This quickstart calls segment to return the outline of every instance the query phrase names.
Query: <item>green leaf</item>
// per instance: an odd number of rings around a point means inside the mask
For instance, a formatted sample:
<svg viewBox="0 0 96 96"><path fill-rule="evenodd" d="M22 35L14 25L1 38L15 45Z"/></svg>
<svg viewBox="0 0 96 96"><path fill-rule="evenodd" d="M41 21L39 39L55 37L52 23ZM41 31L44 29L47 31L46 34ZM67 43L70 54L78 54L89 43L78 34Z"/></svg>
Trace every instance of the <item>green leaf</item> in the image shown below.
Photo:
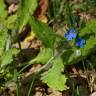
<svg viewBox="0 0 96 96"><path fill-rule="evenodd" d="M0 0L0 17L4 19L5 19L7 15L7 11L4 9L6 8L5 3L4 5L5 0Z"/></svg>
<svg viewBox="0 0 96 96"><path fill-rule="evenodd" d="M54 36L54 34L52 33L54 33L52 29L46 24L42 22L38 21L33 17L32 16L30 20L30 24L32 28L32 29L34 32L35 34L36 32L36 36L42 41L45 46L45 47L54 48L54 44L56 36Z"/></svg>
<svg viewBox="0 0 96 96"><path fill-rule="evenodd" d="M2 22L1 21L2 26L1 24L2 27L0 31L0 56L1 56L4 50L6 43L8 35L7 32L8 30L4 27Z"/></svg>
<svg viewBox="0 0 96 96"><path fill-rule="evenodd" d="M86 22L86 26L82 29L80 31L80 36L85 36L83 35L87 36L86 35L94 34L95 33L96 35L96 19L92 19Z"/></svg>
<svg viewBox="0 0 96 96"><path fill-rule="evenodd" d="M52 49L48 48L42 48L36 58L31 61L35 61L33 62L38 63L44 64L47 63L49 59L53 56L53 52Z"/></svg>
<svg viewBox="0 0 96 96"><path fill-rule="evenodd" d="M17 16L16 14L14 15L12 15L8 17L7 22L7 28L11 30L14 28L14 24L16 20Z"/></svg>
<svg viewBox="0 0 96 96"><path fill-rule="evenodd" d="M11 63L12 63L13 59L13 55L17 55L19 52L19 50L15 48L13 48L9 50L4 53L1 58L1 67L3 67Z"/></svg>
<svg viewBox="0 0 96 96"><path fill-rule="evenodd" d="M54 90L64 91L62 90L67 90L68 88L66 85L66 81L67 79L65 75L63 74L62 74L64 67L63 63L61 59L62 58L55 58L57 59L53 60L52 64L53 62L53 65L51 69L50 69L46 72L42 74L41 80L45 83L51 88L56 89Z"/></svg>
<svg viewBox="0 0 96 96"><path fill-rule="evenodd" d="M80 32L80 37L81 35L83 39L84 38L86 40L86 44L85 44L84 48L81 49L82 55L83 56L85 56L89 54L93 49L94 48L96 47L96 19L91 19L93 20L88 21L85 28L83 28Z"/></svg>
<svg viewBox="0 0 96 96"><path fill-rule="evenodd" d="M20 8L18 13L19 19L18 17L19 21L19 27L21 31L23 27L23 26L27 24L31 14L33 14L38 4L37 1L39 0L21 0L21 3Z"/></svg>

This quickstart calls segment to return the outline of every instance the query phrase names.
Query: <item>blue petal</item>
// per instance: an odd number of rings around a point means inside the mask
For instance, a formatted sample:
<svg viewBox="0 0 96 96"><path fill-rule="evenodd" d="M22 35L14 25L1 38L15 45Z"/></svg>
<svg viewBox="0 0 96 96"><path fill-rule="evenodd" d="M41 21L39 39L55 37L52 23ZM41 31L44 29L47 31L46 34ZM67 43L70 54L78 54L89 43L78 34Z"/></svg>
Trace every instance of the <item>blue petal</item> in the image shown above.
<svg viewBox="0 0 96 96"><path fill-rule="evenodd" d="M67 31L70 33L75 33L76 32L74 28L72 28Z"/></svg>
<svg viewBox="0 0 96 96"><path fill-rule="evenodd" d="M73 29L69 29L65 35L65 37L69 40L67 41L72 41L73 38L76 38L76 34L74 29L72 28Z"/></svg>
<svg viewBox="0 0 96 96"><path fill-rule="evenodd" d="M85 43L85 40L80 37L76 38L76 45L75 43L76 46L81 48L84 47Z"/></svg>
<svg viewBox="0 0 96 96"><path fill-rule="evenodd" d="M68 34L67 32L65 35L66 39L68 35Z"/></svg>
<svg viewBox="0 0 96 96"><path fill-rule="evenodd" d="M68 41L72 41L72 37L70 36L66 39L68 39Z"/></svg>
<svg viewBox="0 0 96 96"><path fill-rule="evenodd" d="M76 38L76 34L74 32L72 35L73 38Z"/></svg>

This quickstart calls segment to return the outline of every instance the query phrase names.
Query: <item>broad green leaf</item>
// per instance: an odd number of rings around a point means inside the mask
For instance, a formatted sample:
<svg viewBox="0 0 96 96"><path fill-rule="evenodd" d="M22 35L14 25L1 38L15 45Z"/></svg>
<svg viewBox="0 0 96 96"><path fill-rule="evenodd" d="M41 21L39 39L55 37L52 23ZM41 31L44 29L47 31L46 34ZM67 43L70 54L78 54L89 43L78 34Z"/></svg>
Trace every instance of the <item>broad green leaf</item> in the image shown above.
<svg viewBox="0 0 96 96"><path fill-rule="evenodd" d="M36 33L36 36L42 41L45 46L45 47L54 48L55 37L53 33L54 33L52 29L46 24L42 22L38 21L33 17L31 17L30 22L30 24L34 33Z"/></svg>
<svg viewBox="0 0 96 96"><path fill-rule="evenodd" d="M88 21L85 28L83 28L80 32L80 37L81 35L83 39L84 38L86 40L86 44L85 44L84 48L81 49L82 53L82 56L85 56L89 54L93 49L94 48L96 48L96 19L91 19L93 20Z"/></svg>
<svg viewBox="0 0 96 96"><path fill-rule="evenodd" d="M1 67L3 67L9 64L13 61L13 55L17 55L19 52L19 50L15 48L13 48L9 50L4 53L1 58Z"/></svg>
<svg viewBox="0 0 96 96"><path fill-rule="evenodd" d="M64 67L63 63L61 59L62 58L55 58L57 59L53 60L52 64L53 62L53 65L51 69L50 69L46 72L42 74L41 80L45 83L51 88L56 89L54 90L64 91L62 90L67 90L68 88L66 85L66 81L67 79L65 75L63 74L62 74Z"/></svg>
<svg viewBox="0 0 96 96"><path fill-rule="evenodd" d="M36 58L31 61L34 61L35 63L39 63L43 64L47 63L50 58L52 58L53 54L53 53L52 49L48 48L43 48L43 50L42 48Z"/></svg>
<svg viewBox="0 0 96 96"><path fill-rule="evenodd" d="M23 27L23 26L27 24L30 17L34 12L38 4L38 1L37 3L38 0L21 0L21 2L18 14L19 18L18 17L19 21L19 25L20 31Z"/></svg>
<svg viewBox="0 0 96 96"><path fill-rule="evenodd" d="M4 9L6 8L5 3L4 5L5 0L0 0L0 18L1 18L5 19L7 15L7 11Z"/></svg>

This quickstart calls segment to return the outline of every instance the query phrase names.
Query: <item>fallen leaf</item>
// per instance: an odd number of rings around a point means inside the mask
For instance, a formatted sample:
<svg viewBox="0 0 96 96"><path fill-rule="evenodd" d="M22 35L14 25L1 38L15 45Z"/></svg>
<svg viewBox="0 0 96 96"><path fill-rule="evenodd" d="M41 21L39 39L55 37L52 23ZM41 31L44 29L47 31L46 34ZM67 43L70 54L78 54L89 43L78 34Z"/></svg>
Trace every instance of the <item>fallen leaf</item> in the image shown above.
<svg viewBox="0 0 96 96"><path fill-rule="evenodd" d="M25 38L24 42L32 41L35 37L35 33L34 32L30 32L30 34Z"/></svg>
<svg viewBox="0 0 96 96"><path fill-rule="evenodd" d="M38 20L42 21L42 18L45 17L45 14L48 8L48 0L40 0L39 3L39 5L36 11L35 10L35 14L34 14Z"/></svg>

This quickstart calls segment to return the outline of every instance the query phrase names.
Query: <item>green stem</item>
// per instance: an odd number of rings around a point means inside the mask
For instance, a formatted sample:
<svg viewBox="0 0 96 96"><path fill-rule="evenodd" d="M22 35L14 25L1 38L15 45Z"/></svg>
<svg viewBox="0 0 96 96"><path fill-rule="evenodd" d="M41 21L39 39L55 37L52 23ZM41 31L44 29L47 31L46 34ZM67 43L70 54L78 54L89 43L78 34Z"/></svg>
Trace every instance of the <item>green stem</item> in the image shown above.
<svg viewBox="0 0 96 96"><path fill-rule="evenodd" d="M30 86L30 88L28 92L28 96L30 96L31 90L33 86L34 80L35 82L36 77L34 76Z"/></svg>
<svg viewBox="0 0 96 96"><path fill-rule="evenodd" d="M28 67L35 63L36 60L34 59L30 61L29 61L26 66L25 66L18 72L20 73L26 69Z"/></svg>
<svg viewBox="0 0 96 96"><path fill-rule="evenodd" d="M17 96L21 96L20 87L18 76L18 73L16 68L14 71L14 75L16 83L16 92Z"/></svg>

